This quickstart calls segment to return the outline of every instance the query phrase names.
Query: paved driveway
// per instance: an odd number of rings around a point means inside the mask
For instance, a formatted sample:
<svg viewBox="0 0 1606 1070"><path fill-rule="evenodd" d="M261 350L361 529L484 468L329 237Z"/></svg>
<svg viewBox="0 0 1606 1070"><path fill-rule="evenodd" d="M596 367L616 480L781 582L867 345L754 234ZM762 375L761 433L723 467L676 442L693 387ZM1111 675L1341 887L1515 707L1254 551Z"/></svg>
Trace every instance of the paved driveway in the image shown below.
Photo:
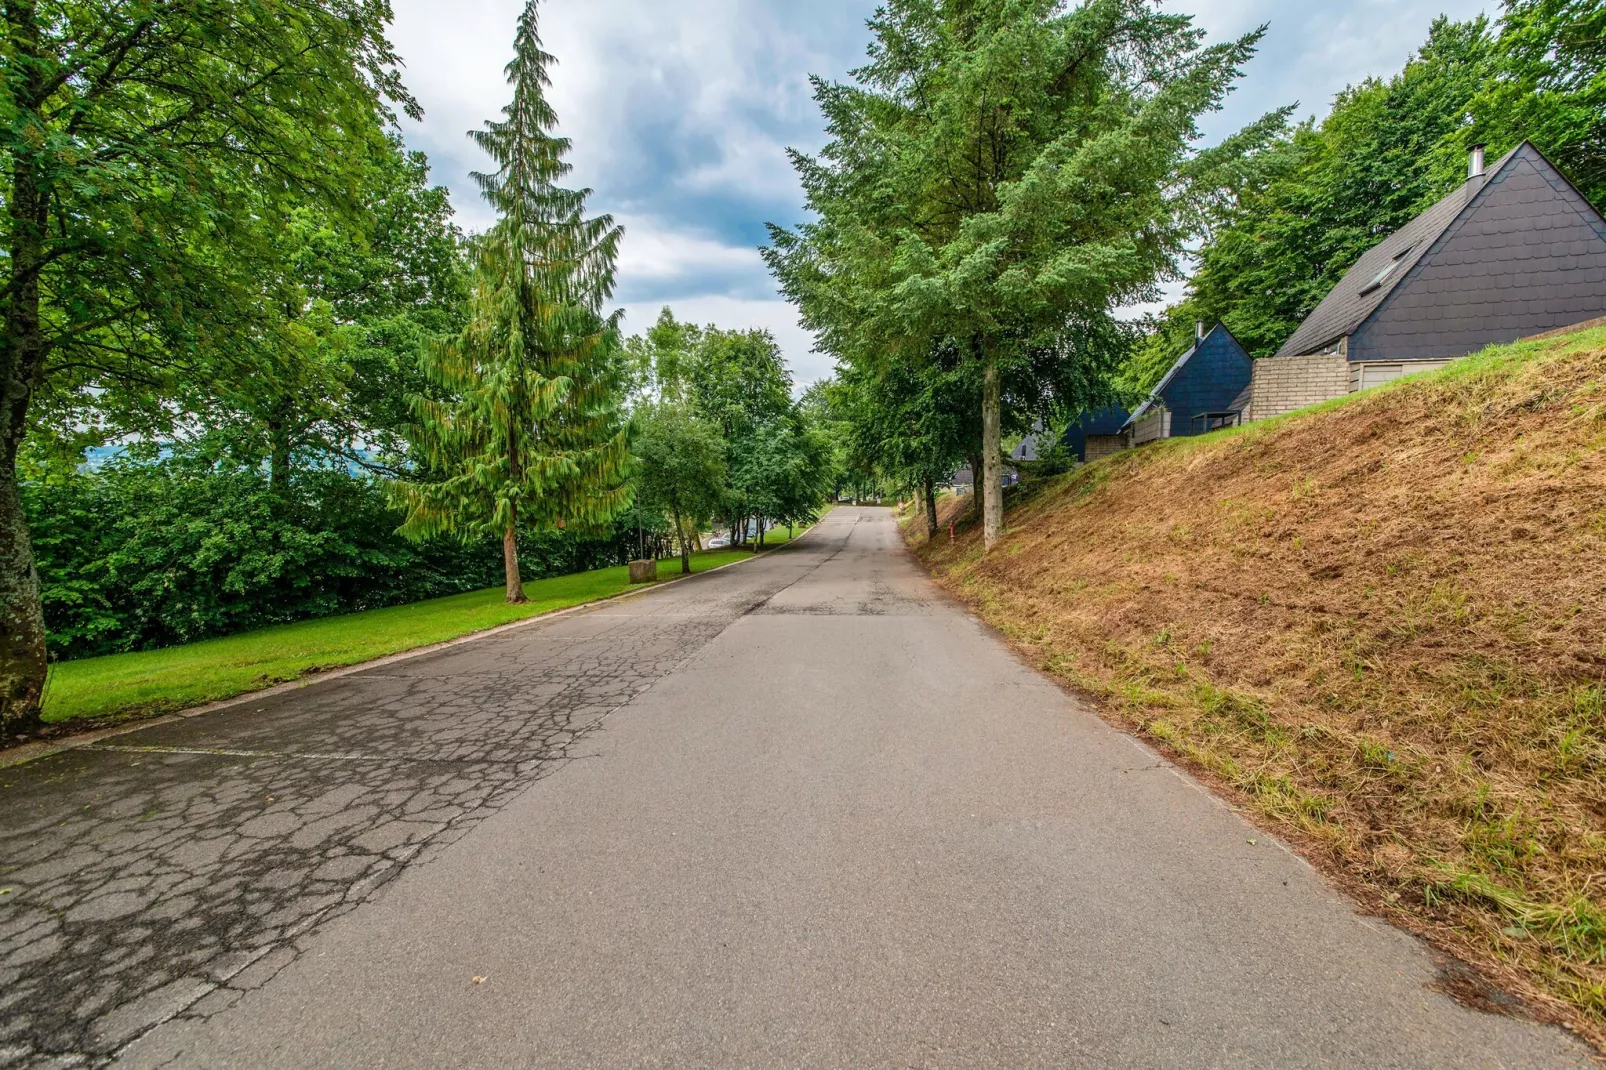
<svg viewBox="0 0 1606 1070"><path fill-rule="evenodd" d="M1467 1010L1431 989L1440 966L1423 944L1355 912L1303 864L1148 751L1084 711L933 589L903 553L887 510L842 508L787 550L648 594L0 772L0 1062L205 1067L1587 1066L1587 1050L1558 1030Z"/></svg>

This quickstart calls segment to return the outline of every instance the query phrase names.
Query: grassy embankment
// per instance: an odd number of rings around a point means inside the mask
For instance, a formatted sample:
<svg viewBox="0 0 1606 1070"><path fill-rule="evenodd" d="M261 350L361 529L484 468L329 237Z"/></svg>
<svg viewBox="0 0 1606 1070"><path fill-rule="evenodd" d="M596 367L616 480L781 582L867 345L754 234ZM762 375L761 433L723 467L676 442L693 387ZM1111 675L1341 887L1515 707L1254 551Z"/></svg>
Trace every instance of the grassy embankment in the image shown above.
<svg viewBox="0 0 1606 1070"><path fill-rule="evenodd" d="M984 558L977 523L927 546L922 523L909 526L915 548L945 586L972 605L1036 664L1094 699L1106 716L1169 751L1297 845L1372 908L1422 933L1600 1044L1606 1037L1606 329L1494 348L1446 369L1284 418L1198 439L1167 440L1093 465L1015 497L1003 545ZM943 524L970 504L948 500Z"/></svg>
<svg viewBox="0 0 1606 1070"><path fill-rule="evenodd" d="M58 663L52 667L44 703L47 722L145 715L190 707L256 690L322 670L344 667L585 603L613 597L632 589L624 566L526 583L527 605L507 605L502 587L411 604L301 622L170 648ZM718 550L692 555L693 572L701 572L752 556L748 550ZM659 562L661 582L679 576L679 558ZM766 533L766 549L790 541L786 529Z"/></svg>

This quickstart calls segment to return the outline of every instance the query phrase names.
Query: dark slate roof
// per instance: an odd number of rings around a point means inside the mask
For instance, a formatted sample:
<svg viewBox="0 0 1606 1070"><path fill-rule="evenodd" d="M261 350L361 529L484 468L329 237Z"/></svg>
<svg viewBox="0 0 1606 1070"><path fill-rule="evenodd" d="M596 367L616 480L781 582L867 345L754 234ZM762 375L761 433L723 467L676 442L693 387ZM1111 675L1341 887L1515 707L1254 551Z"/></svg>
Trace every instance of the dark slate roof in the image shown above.
<svg viewBox="0 0 1606 1070"><path fill-rule="evenodd" d="M1080 416L1069 424L1059 442L1079 460L1086 460L1086 444L1089 436L1113 436L1119 434L1128 416L1127 409L1118 405L1110 405L1093 410L1084 410Z"/></svg>
<svg viewBox="0 0 1606 1070"><path fill-rule="evenodd" d="M1471 179L1415 219L1367 251L1278 351L1277 357L1317 353L1352 332L1377 310L1440 236L1459 218L1487 183L1523 149L1525 142L1486 170L1484 177ZM1380 271L1403 252L1400 262L1379 288L1363 293Z"/></svg>
<svg viewBox="0 0 1606 1070"><path fill-rule="evenodd" d="M1150 394L1129 417L1123 425L1123 429L1136 423L1144 418L1159 400L1164 397L1165 391L1205 344L1218 331L1225 332L1235 346L1236 342L1224 324L1218 324L1197 341L1194 345L1178 358L1153 389ZM1185 413L1184 418L1191 418L1195 413ZM1246 392L1239 397L1248 397Z"/></svg>
<svg viewBox="0 0 1606 1070"><path fill-rule="evenodd" d="M1123 426L1123 430L1144 418L1162 396L1164 390L1172 380L1197 352L1202 339L1198 339L1183 355L1178 358L1153 389L1148 397L1130 415Z"/></svg>
<svg viewBox="0 0 1606 1070"><path fill-rule="evenodd" d="M1346 354L1351 362L1455 359L1486 347L1606 316L1606 219L1534 146L1524 145L1515 159L1490 178L1472 205L1443 234L1377 311L1350 335Z"/></svg>
<svg viewBox="0 0 1606 1070"><path fill-rule="evenodd" d="M1125 425L1129 414L1123 406L1113 405L1084 413L1076 426L1085 435L1114 435L1119 433Z"/></svg>

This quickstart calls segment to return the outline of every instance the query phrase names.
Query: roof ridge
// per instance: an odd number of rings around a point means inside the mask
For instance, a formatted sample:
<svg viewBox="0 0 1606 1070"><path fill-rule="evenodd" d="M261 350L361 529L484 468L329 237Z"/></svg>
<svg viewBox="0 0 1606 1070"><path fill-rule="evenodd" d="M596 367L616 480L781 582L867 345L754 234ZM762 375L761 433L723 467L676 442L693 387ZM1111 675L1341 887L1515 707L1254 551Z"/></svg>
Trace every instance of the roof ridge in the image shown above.
<svg viewBox="0 0 1606 1070"><path fill-rule="evenodd" d="M1353 332L1374 315L1423 260L1439 239L1461 219L1525 147L1537 149L1525 138L1480 175L1468 178L1416 216L1366 249L1277 351L1276 356L1306 355L1317 352ZM1385 247L1406 234L1412 240L1386 264L1382 264ZM1376 271L1372 278L1350 292L1350 284L1364 269ZM1458 208L1453 204L1458 197L1462 198Z"/></svg>
<svg viewBox="0 0 1606 1070"><path fill-rule="evenodd" d="M1202 335L1196 336L1192 346L1176 360L1156 384L1142 403L1131 414L1123 426L1129 425L1140 419L1148 410L1177 373L1198 351L1205 341L1218 330L1223 331L1242 348L1224 322L1218 320L1213 327Z"/></svg>

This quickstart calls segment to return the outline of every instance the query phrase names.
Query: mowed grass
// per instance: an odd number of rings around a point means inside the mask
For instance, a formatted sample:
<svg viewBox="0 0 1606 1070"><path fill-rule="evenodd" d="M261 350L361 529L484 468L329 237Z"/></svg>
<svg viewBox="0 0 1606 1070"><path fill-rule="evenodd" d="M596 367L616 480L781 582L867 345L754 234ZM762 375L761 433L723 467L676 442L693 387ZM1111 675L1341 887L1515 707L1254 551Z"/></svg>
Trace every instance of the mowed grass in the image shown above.
<svg viewBox="0 0 1606 1070"><path fill-rule="evenodd" d="M500 587L417 603L295 623L177 647L59 663L52 666L45 698L45 719L49 722L130 717L175 711L297 679L314 672L353 665L593 601L614 597L631 589L626 566L525 583L529 603L509 606ZM747 550L718 550L692 555L694 574L753 556ZM678 559L659 562L660 583L680 576Z"/></svg>
<svg viewBox="0 0 1606 1070"><path fill-rule="evenodd" d="M1012 493L1003 543L984 554L969 499L944 499L941 525L957 522L959 538L928 541L917 517L905 529L928 567L1044 670L1096 699L1106 716L1170 752L1291 840L1367 904L1462 956L1606 1049L1606 326L1491 349L1443 369L1242 429L1150 444Z"/></svg>

